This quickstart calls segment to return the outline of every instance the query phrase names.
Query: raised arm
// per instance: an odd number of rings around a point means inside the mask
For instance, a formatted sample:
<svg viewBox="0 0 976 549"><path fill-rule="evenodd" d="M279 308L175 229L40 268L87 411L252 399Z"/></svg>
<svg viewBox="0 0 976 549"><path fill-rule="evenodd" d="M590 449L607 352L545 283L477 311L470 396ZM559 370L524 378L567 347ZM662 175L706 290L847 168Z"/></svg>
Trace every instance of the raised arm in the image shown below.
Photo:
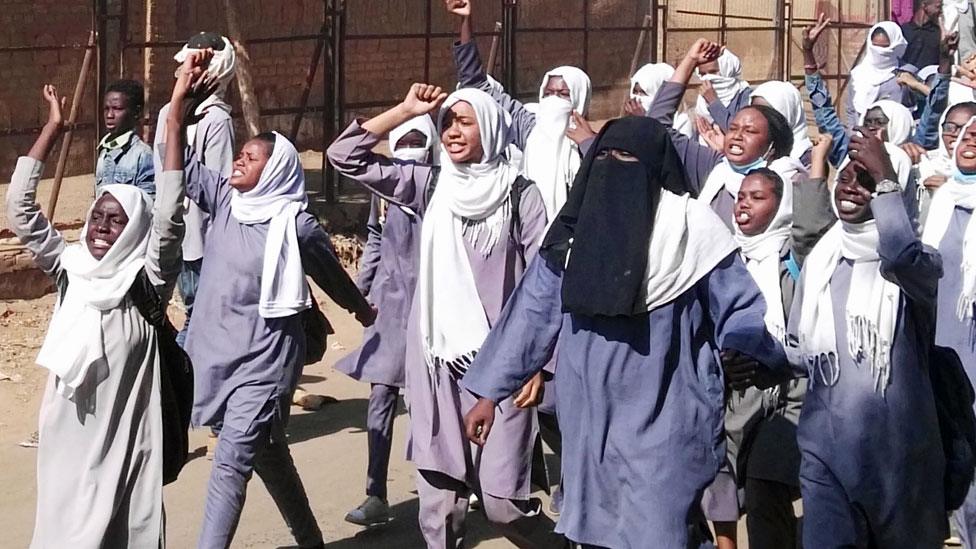
<svg viewBox="0 0 976 549"><path fill-rule="evenodd" d="M6 203L8 223L21 242L31 253L37 266L48 275L54 277L58 276L60 256L65 247L64 239L44 215L36 201L37 187L44 169L44 164L63 128L63 118L62 111L66 100L58 95L56 88L52 85L44 85L42 95L48 104L49 112L48 120L27 156L19 158L7 192Z"/></svg>
<svg viewBox="0 0 976 549"><path fill-rule="evenodd" d="M937 251L922 244L908 214L902 194L898 189L874 196L870 202L879 233L878 251L881 259L881 272L885 278L897 284L909 298L922 307L935 308L938 283L943 274L941 257ZM859 169L867 173L878 186L884 180L897 181L897 175L882 142L870 132L864 131L865 136L857 135L852 136L851 152Z"/></svg>
<svg viewBox="0 0 976 549"><path fill-rule="evenodd" d="M472 0L446 0L447 10L459 18L459 39L453 48L459 87L472 87L477 88L491 95L496 102L512 116L514 132L513 142L520 150L524 150L528 136L535 125L535 115L527 110L522 103L508 94L500 84L489 78L481 59L477 44L474 38L472 12Z"/></svg>
<svg viewBox="0 0 976 549"><path fill-rule="evenodd" d="M355 121L331 144L326 153L331 164L339 173L356 181L372 192L396 204L408 207L419 213L423 212L426 202L425 191L434 171L430 165L410 162L402 162L374 153L373 149L391 130L413 118L437 110L446 98L446 94L438 87L425 84L413 84L403 102L373 118L364 122Z"/></svg>
<svg viewBox="0 0 976 549"><path fill-rule="evenodd" d="M917 124L912 141L927 150L938 149L940 132L939 122L943 113L948 106L948 92L951 79L952 64L958 45L958 33L953 33L943 37L940 43L940 60L939 67L935 82L927 96L924 108Z"/></svg>
<svg viewBox="0 0 976 549"><path fill-rule="evenodd" d="M805 85L807 89L817 125L822 133L828 133L832 140L832 148L828 157L831 164L835 167L839 166L847 154L848 135L846 129L841 121L833 104L831 95L819 72L821 64L817 59L814 50L818 41L822 34L831 24L831 20L821 13L816 25L805 27L802 32L802 49L805 73Z"/></svg>
<svg viewBox="0 0 976 549"><path fill-rule="evenodd" d="M830 134L822 134L816 138L811 157L811 168L810 177L805 177L793 183L794 198L792 238L793 242L792 251L797 262L802 265L806 257L820 239L837 220L831 205L831 195L826 176L827 172L826 159L832 146Z"/></svg>
<svg viewBox="0 0 976 549"><path fill-rule="evenodd" d="M713 168L722 160L722 154L684 135L672 127L672 116L684 93L684 89L679 82L665 82L659 91L649 111L649 116L661 122L667 130L678 155L682 160L690 184L696 194L700 192Z"/></svg>

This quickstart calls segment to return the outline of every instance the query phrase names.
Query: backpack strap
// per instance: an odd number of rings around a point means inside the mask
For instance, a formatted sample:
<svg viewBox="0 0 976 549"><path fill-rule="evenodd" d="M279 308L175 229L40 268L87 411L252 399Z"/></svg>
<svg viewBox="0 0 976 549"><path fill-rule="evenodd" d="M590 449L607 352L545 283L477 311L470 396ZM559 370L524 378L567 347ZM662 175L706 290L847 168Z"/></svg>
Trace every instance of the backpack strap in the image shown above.
<svg viewBox="0 0 976 549"><path fill-rule="evenodd" d="M441 169L441 166L435 165L431 167L430 181L427 186L426 193L426 204L424 205L425 209L429 205L431 201L436 187L438 182Z"/></svg>
<svg viewBox="0 0 976 549"><path fill-rule="evenodd" d="M162 305L161 299L148 277L144 269L137 276L129 290L128 295L140 313L148 323L157 328L162 328L168 321L165 310Z"/></svg>
<svg viewBox="0 0 976 549"><path fill-rule="evenodd" d="M510 198L510 204L512 213L511 232L511 237L524 268L526 266L525 255L524 257L525 248L522 243L521 232L522 227L520 207L521 197L525 190L535 184L522 176L518 176L512 186Z"/></svg>

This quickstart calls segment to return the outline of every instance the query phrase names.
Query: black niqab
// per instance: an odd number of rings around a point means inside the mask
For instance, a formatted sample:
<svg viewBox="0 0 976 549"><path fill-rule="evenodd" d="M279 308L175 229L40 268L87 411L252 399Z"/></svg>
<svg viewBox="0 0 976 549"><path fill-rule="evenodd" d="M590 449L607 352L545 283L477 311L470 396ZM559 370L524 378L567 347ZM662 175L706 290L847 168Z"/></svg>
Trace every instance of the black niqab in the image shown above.
<svg viewBox="0 0 976 549"><path fill-rule="evenodd" d="M583 161L567 199L546 236L540 253L556 271L564 269L562 287L563 311L588 316L632 316L643 293L649 245L661 189L680 195L690 191L683 165L672 143L667 129L657 121L644 117L627 117L608 122L601 131ZM609 156L598 159L599 152L610 149L622 150L636 157L639 162L625 162Z"/></svg>

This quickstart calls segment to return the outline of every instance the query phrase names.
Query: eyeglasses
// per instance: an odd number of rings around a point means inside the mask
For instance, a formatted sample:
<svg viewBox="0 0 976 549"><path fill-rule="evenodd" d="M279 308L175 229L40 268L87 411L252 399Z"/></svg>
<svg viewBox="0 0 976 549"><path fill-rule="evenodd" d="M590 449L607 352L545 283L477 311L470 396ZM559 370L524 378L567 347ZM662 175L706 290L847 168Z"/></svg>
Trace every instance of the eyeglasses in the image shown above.
<svg viewBox="0 0 976 549"><path fill-rule="evenodd" d="M870 116L865 118L863 124L867 129L874 130L883 129L888 125L889 121L888 117L882 116Z"/></svg>
<svg viewBox="0 0 976 549"><path fill-rule="evenodd" d="M942 131L945 133L954 134L958 134L962 130L963 126L949 121L942 124Z"/></svg>

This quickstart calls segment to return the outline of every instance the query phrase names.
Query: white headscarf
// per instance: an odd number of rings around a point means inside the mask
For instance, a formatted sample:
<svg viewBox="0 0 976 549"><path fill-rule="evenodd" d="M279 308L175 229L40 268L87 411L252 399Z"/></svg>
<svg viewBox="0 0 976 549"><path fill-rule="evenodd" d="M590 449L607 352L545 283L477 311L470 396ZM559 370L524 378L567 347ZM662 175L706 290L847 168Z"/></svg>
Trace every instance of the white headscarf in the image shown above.
<svg viewBox="0 0 976 549"><path fill-rule="evenodd" d="M959 180L953 176L935 192L930 206L922 238L923 243L938 249L951 221L955 207L976 211L976 185ZM974 214L968 222L963 236L961 269L962 289L957 301L957 317L960 321L972 323L974 316L974 303L976 303L976 223ZM958 144L969 129L976 121L976 117L972 117L960 133ZM952 155L953 166L958 161L958 145Z"/></svg>
<svg viewBox="0 0 976 549"><path fill-rule="evenodd" d="M629 94L631 99L635 99L641 102L642 107L648 111L658 92L665 82L669 81L674 74L675 70L672 66L666 63L650 63L643 66L631 77ZM646 95L639 95L634 92L634 88L639 85Z"/></svg>
<svg viewBox="0 0 976 549"><path fill-rule="evenodd" d="M786 320L783 306L782 289L780 278L780 266L781 252L792 235L793 211L793 185L791 181L783 181L782 187L783 191L782 198L774 217L764 232L754 236L747 236L743 234L738 224L734 223L734 237L739 247L747 268L759 287L767 306L764 318L767 329L779 342L785 342L786 328Z"/></svg>
<svg viewBox="0 0 976 549"><path fill-rule="evenodd" d="M418 288L422 339L428 368L447 366L453 373L463 375L488 334L489 324L479 295L466 249L465 240L476 246L486 257L503 238L503 230L510 218L510 193L519 172L506 155L512 136L512 118L487 94L471 87L453 92L447 99L439 114L438 127L443 128L445 114L458 102L468 103L475 112L484 153L480 161L468 164L454 164L446 150L442 150L442 169L437 186L426 212L421 231Z"/></svg>
<svg viewBox="0 0 976 549"><path fill-rule="evenodd" d="M588 111L592 84L586 73L575 67L562 66L545 73L540 86L538 108L535 113L535 125L527 138L523 160L523 169L527 178L535 183L542 194L548 219L552 219L562 207L581 163L578 146L565 134L571 120L572 110L584 114ZM550 77L562 77L570 91L570 101L554 96L544 97L545 89Z"/></svg>
<svg viewBox="0 0 976 549"><path fill-rule="evenodd" d="M912 135L914 124L914 120L910 110L902 104L888 100L881 100L870 104L868 108L861 114L859 122L863 125L867 112L874 108L880 108L885 115L889 120L887 127L886 125L887 142L899 146L907 142Z"/></svg>
<svg viewBox="0 0 976 549"><path fill-rule="evenodd" d="M850 72L853 97L853 104L858 116L862 116L877 98L880 86L889 80L895 77L895 69L899 66L899 62L907 47L907 43L898 24L890 21L884 21L873 26L867 34L865 51L863 60ZM885 48L876 46L871 42L871 37L877 29L883 30L889 38L891 44Z"/></svg>
<svg viewBox="0 0 976 549"><path fill-rule="evenodd" d="M438 134L430 115L425 114L413 118L391 130L389 134L389 147L394 158L406 161L424 162L429 159L433 145L438 141ZM404 136L413 131L418 131L426 137L424 148L417 148L397 149L398 143Z"/></svg>
<svg viewBox="0 0 976 549"><path fill-rule="evenodd" d="M840 374L833 305L829 282L842 257L854 262L845 310L849 356L856 361L865 360L870 366L875 382L875 390L884 395L890 379L891 351L900 300L900 288L880 275L879 237L876 221L872 220L859 224L850 224L839 221L826 233L806 259L796 294L802 303L797 331L801 359L808 369L812 381L832 385L836 383ZM910 160L893 155L892 160L900 174L905 169L896 165L907 163L910 171ZM837 170L838 177L849 162L849 157ZM898 147L885 143L889 154ZM908 179L898 179L903 189Z"/></svg>
<svg viewBox="0 0 976 549"><path fill-rule="evenodd" d="M132 185L113 184L100 187L97 199L108 193L119 202L129 219L118 238L101 260L95 259L88 250L86 238L94 204L90 209L80 242L66 248L59 258L68 280L67 291L54 313L36 362L59 377L58 392L69 399L88 376L89 369L105 360L106 354L102 318L105 312L120 306L138 274L144 267L152 219L152 203L147 194Z"/></svg>
<svg viewBox="0 0 976 549"><path fill-rule="evenodd" d="M672 66L666 63L651 63L643 66L631 77L629 94L630 98L638 100L645 111L649 111L657 94L664 83L670 80L675 70ZM694 136L695 130L693 123L686 112L681 111L675 114L672 126L678 132L690 138ZM639 85L646 95L638 95L633 92L635 85Z"/></svg>
<svg viewBox="0 0 976 549"><path fill-rule="evenodd" d="M719 70L719 74L700 74L696 68L696 74L701 80L710 82L722 104L727 107L741 90L749 88L749 83L742 79L742 66L739 58L726 48L717 59ZM709 111L707 102L700 94L696 104L696 114L708 120L713 121Z"/></svg>
<svg viewBox="0 0 976 549"><path fill-rule="evenodd" d="M216 78L218 85L217 90L197 107L196 114L203 114L208 110L214 108L222 110L230 114L232 109L225 99L227 91L236 74L236 53L233 45L226 37L220 36L224 43L224 48L220 50L215 50L207 69L207 73ZM173 59L182 65L190 53L204 51L199 49L191 48L186 45L176 54ZM195 143L197 124L187 125L187 143Z"/></svg>
<svg viewBox="0 0 976 549"><path fill-rule="evenodd" d="M290 316L311 307L311 299L302 264L297 229L296 215L307 208L304 174L297 151L292 143L281 134L274 132L275 142L272 153L255 187L243 193L233 189L231 199L231 215L238 222L245 225L269 223L263 253L259 313L262 318L277 318Z"/></svg>
<svg viewBox="0 0 976 549"><path fill-rule="evenodd" d="M801 95L795 86L789 83L781 81L769 81L758 86L751 92L751 99L762 98L773 108L783 115L789 124L793 132L794 140L791 157L798 160L813 147L808 135L806 116Z"/></svg>

